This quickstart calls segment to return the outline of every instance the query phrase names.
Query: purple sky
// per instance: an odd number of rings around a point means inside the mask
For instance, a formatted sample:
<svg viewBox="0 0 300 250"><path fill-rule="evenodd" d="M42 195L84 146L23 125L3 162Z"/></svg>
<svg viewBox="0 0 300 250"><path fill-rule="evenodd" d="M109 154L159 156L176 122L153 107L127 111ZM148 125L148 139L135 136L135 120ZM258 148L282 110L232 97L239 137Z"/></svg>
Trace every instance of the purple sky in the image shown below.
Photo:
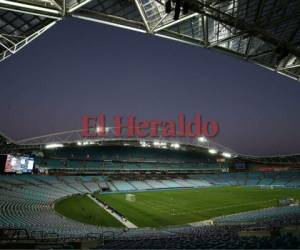
<svg viewBox="0 0 300 250"><path fill-rule="evenodd" d="M216 141L240 153L264 155L300 153L300 83L260 67L217 52L208 50L142 34L89 22L73 19L69 19L55 26L20 52L0 64L0 110L1 116L0 131L15 139L19 139L80 128L80 117L85 114L96 114L103 112L110 116L132 114L141 119L175 119L180 111L192 117L197 111L207 118L213 118L220 123L220 131Z"/></svg>

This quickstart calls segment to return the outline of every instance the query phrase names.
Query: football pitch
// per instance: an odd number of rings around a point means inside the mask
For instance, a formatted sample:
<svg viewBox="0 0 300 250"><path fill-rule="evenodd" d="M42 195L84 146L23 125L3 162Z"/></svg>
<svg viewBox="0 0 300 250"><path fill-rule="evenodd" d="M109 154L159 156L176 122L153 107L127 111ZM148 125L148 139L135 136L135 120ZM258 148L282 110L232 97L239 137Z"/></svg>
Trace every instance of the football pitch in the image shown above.
<svg viewBox="0 0 300 250"><path fill-rule="evenodd" d="M55 205L55 210L59 213L69 218L86 224L99 225L106 227L123 227L123 225L113 217L107 213L104 209L100 208L97 204L85 195L77 195L58 201Z"/></svg>
<svg viewBox="0 0 300 250"><path fill-rule="evenodd" d="M105 194L95 193L97 199L107 204L123 215L130 221L139 227L162 227L174 225L178 225L206 220L219 216L276 206L279 199L290 198L294 198L300 201L300 189L265 189L258 187L212 187L206 188L161 191L135 192L135 201L130 201L126 200L126 193ZM62 201L66 204L56 204L56 210L67 217L78 220L82 222L104 226L123 226L111 216L85 196L77 198L76 196ZM69 199L78 199L74 201ZM77 210L76 214L74 210Z"/></svg>

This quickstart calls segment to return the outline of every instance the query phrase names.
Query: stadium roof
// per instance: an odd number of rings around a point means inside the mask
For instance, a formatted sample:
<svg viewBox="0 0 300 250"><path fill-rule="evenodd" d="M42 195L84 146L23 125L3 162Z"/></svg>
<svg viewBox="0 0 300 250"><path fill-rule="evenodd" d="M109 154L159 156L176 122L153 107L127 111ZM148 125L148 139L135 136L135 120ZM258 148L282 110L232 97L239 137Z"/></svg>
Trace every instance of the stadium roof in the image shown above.
<svg viewBox="0 0 300 250"><path fill-rule="evenodd" d="M17 52L56 23L68 16L74 17L137 31L182 42L220 51L262 66L295 79L300 80L300 50L299 46L300 36L300 0L295 0L0 0L0 61Z"/></svg>
<svg viewBox="0 0 300 250"><path fill-rule="evenodd" d="M290 154L292 155L287 155L269 156L246 156L241 156L240 160L247 160L247 161L259 163L264 164L287 164L285 165L294 164L298 164L299 167L300 165L300 154Z"/></svg>
<svg viewBox="0 0 300 250"><path fill-rule="evenodd" d="M60 145L71 146L75 144L78 146L101 145L109 145L138 146L142 147L146 145L155 148L165 148L155 145L155 142L161 142L166 143L167 147L168 148L172 149L172 145L175 145L193 147L209 152L209 149L214 149L220 155L225 152L229 153L232 157L237 158L237 160L253 162L265 164L300 164L300 154L280 155L274 155L258 156L241 154L212 140L206 139L204 141L199 138L184 138L180 137L170 138L115 138L114 135L114 128L111 127L107 132L107 137L103 138L98 138L84 139L81 135L82 130L75 130L62 132L25 139L17 141L7 137L3 134L0 133L0 154L17 152L21 149L40 148L47 148L46 145ZM178 147L174 147L175 150Z"/></svg>
<svg viewBox="0 0 300 250"><path fill-rule="evenodd" d="M187 146L201 148L208 152L212 149L216 151L211 154L222 154L226 153L230 156L226 158L236 157L238 154L229 148L209 139L199 140L205 137L184 137L180 136L174 137L161 137L163 136L142 138L136 137L129 137L125 135L120 137L115 136L115 127L107 127L106 136L104 137L96 137L86 138L82 137L82 129L50 134L16 141L6 138L8 145L12 144L19 148L26 147L24 148L46 147L44 148L55 146L53 147L62 146L75 145L79 146L98 145L108 145L113 142L117 145L127 146L132 145L137 145L141 147L178 149L182 146ZM0 151L1 153L1 146Z"/></svg>

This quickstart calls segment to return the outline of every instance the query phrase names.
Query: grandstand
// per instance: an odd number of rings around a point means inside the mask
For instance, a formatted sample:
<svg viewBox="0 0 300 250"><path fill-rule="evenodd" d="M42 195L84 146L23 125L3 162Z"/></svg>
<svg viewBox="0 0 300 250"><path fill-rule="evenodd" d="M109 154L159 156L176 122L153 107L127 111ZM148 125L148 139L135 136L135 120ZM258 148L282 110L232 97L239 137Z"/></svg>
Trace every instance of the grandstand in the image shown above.
<svg viewBox="0 0 300 250"><path fill-rule="evenodd" d="M105 177L99 176L51 176L29 175L7 176L0 176L0 200L1 204L0 227L4 232L4 229L20 229L25 230L30 235L35 235L39 232L43 232L44 237L53 237L61 239L68 238L68 239L83 238L92 235L99 237L105 233L109 232L116 235L120 234L124 235L124 241L130 241L133 231L127 236L121 229L108 227L99 227L75 221L62 216L56 213L54 209L54 203L61 198L78 194L83 194L90 193L101 190L103 186L108 187L109 192L122 192L126 191L135 192L141 192L147 190L164 190L201 187L204 188L217 185L230 186L241 185L246 178L245 186L252 185L254 176L256 176L256 183L263 182L270 178L274 181L284 177L281 183L286 187L300 187L300 174L296 180L294 177L297 173L292 172L287 175L275 174L267 176L258 173L254 174L242 174L237 173L225 174L190 175L188 178L166 179L155 180L151 179L140 181L133 180L121 181L109 180ZM294 223L300 214L300 210L299 206L267 209L263 212L251 212L235 215L216 218L216 223L222 225L235 222L252 222L256 220L259 222L276 218L292 216ZM145 238L153 235L148 233L152 229L141 229L139 230L134 230L134 235L138 235L143 234ZM113 244L115 248L122 246L123 242L108 241L109 248ZM166 229L156 232L156 237L165 237ZM171 228L168 228L169 233L174 237L178 237L179 233ZM215 230L215 228L210 229L196 228L193 230ZM136 243L131 242L130 246L135 246ZM145 246L142 244L141 240L138 246ZM180 230L185 231L183 226ZM248 179L251 175L252 179ZM179 242L177 244L184 244Z"/></svg>
<svg viewBox="0 0 300 250"><path fill-rule="evenodd" d="M102 145L101 147L92 145L84 148L78 146L59 149L45 150L39 153L43 157L36 157L36 165L39 169L43 170L47 169L47 172L57 172L74 173L87 170L91 173L107 174L112 171L117 171L125 173L138 172L145 172L166 171L175 173L180 172L184 173L198 172L199 170L208 172L215 171L222 171L222 169L228 167L228 163L223 162L223 163L217 161L214 157L202 152L193 152L177 150L164 150L153 148L146 148L130 146L125 147L119 146L108 146Z"/></svg>
<svg viewBox="0 0 300 250"><path fill-rule="evenodd" d="M1 143L2 158L8 159L23 163L34 161L33 169L7 172L7 166L3 169L0 179L0 233L2 246L21 248L39 245L44 248L122 248L126 249L145 248L236 248L240 247L251 248L297 248L299 244L299 236L296 232L300 221L300 179L298 156L264 157L244 156L212 141L196 138L188 141L178 138L173 138L162 142L162 138L141 140L137 138L116 140L112 138L89 140L78 140L78 131L72 131L23 140L15 142L2 136ZM125 197L128 193L135 198L129 202ZM285 205L285 200L292 201ZM203 241L205 236L210 241ZM211 149L217 150L211 154Z"/></svg>
<svg viewBox="0 0 300 250"><path fill-rule="evenodd" d="M39 220L40 216L48 216L59 220L62 218L53 214L53 201L69 195L91 193L101 190L101 187L106 186L110 187L110 192L138 191L164 189L181 188L204 187L219 185L226 186L235 186L242 182L240 174L232 173L234 174L224 174L216 175L212 174L206 175L191 175L185 179L181 178L173 179L163 179L157 180L151 179L140 181L135 181L131 180L125 181L108 180L104 177L100 176L42 176L38 175L0 176L1 181L0 185L1 189L1 227L12 226L31 228L35 227L37 222L42 223L38 229L41 230L46 220ZM291 172L288 179L282 180L283 186L292 188L300 187L300 176L298 175L296 180L294 177L296 173ZM271 178L273 181L281 177L275 174L266 178L264 175L257 176L257 182L262 182ZM227 180L231 178L236 181L231 183ZM56 231L55 228L47 227L49 230ZM243 185L247 186L252 184L247 182ZM28 216L24 217L25 213Z"/></svg>

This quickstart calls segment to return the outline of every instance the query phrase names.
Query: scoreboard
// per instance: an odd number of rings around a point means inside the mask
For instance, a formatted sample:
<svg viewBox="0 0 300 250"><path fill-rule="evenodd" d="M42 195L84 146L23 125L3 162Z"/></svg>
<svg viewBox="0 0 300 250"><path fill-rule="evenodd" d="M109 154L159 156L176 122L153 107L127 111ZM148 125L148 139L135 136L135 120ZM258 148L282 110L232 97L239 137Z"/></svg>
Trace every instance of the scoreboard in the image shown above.
<svg viewBox="0 0 300 250"><path fill-rule="evenodd" d="M33 171L34 163L34 159L30 157L24 156L17 156L9 154L7 155L0 155L0 171L3 173L18 173L16 174L30 173Z"/></svg>

